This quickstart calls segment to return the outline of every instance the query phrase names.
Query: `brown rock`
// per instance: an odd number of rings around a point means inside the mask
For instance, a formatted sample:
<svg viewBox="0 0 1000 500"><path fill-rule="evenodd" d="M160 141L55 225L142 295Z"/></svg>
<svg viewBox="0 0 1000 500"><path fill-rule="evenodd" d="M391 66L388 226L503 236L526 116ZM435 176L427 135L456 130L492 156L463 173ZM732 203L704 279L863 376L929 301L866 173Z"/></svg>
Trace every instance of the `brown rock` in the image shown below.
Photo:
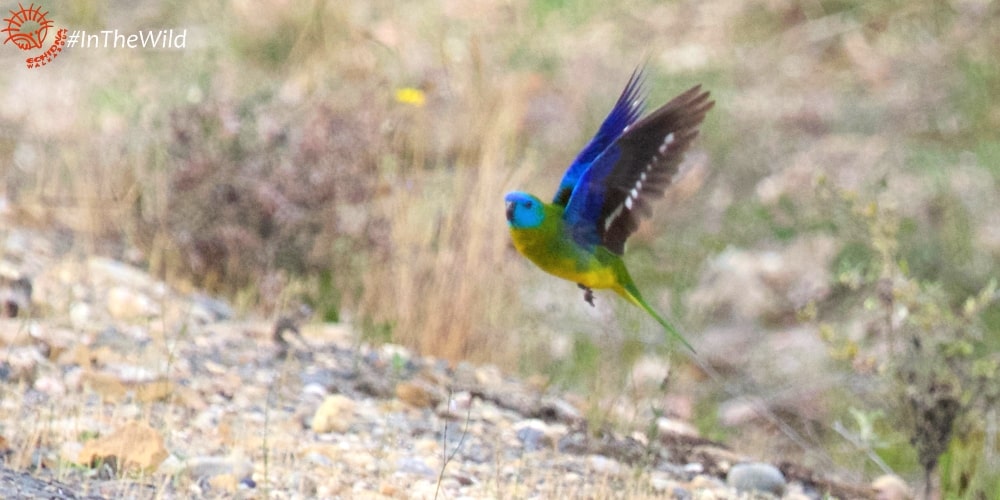
<svg viewBox="0 0 1000 500"><path fill-rule="evenodd" d="M108 373L91 371L87 370L83 376L83 383L92 390L108 400L113 401L118 401L124 398L127 392L126 386L121 382L117 376Z"/></svg>
<svg viewBox="0 0 1000 500"><path fill-rule="evenodd" d="M396 385L395 394L400 400L412 406L419 408L426 408L435 406L438 402L438 398L432 391L428 384L417 381L404 381Z"/></svg>
<svg viewBox="0 0 1000 500"><path fill-rule="evenodd" d="M150 472L156 469L168 456L162 435L157 431L144 422L133 421L126 424L109 435L86 442L83 449L79 454L78 463L88 466L100 461L117 464L118 470L138 469L145 472Z"/></svg>
<svg viewBox="0 0 1000 500"><path fill-rule="evenodd" d="M173 384L167 380L157 380L138 384L135 389L137 399L143 402L153 402L165 400L173 394L174 390Z"/></svg>
<svg viewBox="0 0 1000 500"><path fill-rule="evenodd" d="M211 477L208 481L209 484L214 491L221 491L229 493L234 493L237 491L239 484L239 480L234 474L224 474Z"/></svg>

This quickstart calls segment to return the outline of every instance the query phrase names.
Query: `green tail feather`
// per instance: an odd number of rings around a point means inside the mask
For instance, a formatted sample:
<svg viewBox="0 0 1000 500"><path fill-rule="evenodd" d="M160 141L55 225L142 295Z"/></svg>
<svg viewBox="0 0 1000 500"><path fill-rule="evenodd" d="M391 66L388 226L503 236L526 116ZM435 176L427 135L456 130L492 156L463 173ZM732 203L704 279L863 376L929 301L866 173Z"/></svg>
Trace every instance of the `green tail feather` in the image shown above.
<svg viewBox="0 0 1000 500"><path fill-rule="evenodd" d="M639 292L636 286L629 279L624 285L620 294L630 301L644 310L665 328L674 338L678 340L693 353L697 353L691 345L671 324L657 313L644 299Z"/></svg>

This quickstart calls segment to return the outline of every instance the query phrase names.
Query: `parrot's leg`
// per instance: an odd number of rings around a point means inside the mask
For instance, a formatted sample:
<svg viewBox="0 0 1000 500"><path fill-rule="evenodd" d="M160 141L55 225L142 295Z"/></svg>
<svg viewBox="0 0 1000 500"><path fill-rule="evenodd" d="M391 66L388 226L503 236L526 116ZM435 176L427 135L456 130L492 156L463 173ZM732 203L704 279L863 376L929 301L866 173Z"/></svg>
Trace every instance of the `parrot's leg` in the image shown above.
<svg viewBox="0 0 1000 500"><path fill-rule="evenodd" d="M594 295L592 289L582 284L578 283L578 287L584 290L584 300L593 307L595 306L594 301Z"/></svg>

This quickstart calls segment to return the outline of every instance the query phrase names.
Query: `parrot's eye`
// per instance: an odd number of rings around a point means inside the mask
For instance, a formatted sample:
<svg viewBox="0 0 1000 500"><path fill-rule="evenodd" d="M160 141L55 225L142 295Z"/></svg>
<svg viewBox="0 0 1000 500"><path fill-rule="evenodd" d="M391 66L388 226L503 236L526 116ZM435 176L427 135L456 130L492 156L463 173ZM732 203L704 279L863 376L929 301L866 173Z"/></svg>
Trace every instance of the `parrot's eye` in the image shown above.
<svg viewBox="0 0 1000 500"><path fill-rule="evenodd" d="M533 202L529 200L525 202L525 208L530 209L532 208Z"/></svg>

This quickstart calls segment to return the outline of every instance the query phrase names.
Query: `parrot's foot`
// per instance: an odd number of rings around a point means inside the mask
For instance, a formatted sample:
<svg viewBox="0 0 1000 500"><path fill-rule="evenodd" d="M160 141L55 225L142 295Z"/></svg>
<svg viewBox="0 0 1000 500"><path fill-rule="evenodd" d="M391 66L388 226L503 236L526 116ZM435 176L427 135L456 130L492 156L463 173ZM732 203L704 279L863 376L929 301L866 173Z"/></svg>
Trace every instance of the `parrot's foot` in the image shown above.
<svg viewBox="0 0 1000 500"><path fill-rule="evenodd" d="M582 284L578 283L578 287L584 290L584 300L593 307L595 306L594 301L594 295L592 289Z"/></svg>

